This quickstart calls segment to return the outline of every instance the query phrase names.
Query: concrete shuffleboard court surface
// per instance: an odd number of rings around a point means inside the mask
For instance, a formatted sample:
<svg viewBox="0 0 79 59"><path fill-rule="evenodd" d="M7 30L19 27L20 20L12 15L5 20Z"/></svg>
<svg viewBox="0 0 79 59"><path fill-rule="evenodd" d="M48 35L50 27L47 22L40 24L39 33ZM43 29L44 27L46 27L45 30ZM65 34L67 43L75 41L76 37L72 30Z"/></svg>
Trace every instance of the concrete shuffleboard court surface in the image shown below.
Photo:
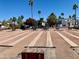
<svg viewBox="0 0 79 59"><path fill-rule="evenodd" d="M73 42L69 39L57 31L55 32L58 33L65 41L71 45L71 47L79 46L77 44Z"/></svg>
<svg viewBox="0 0 79 59"><path fill-rule="evenodd" d="M26 31L20 31L22 32L18 31L19 32L14 31L16 32L15 35L13 34L14 35L10 35L10 37L6 38L6 41L4 40L2 41L4 42L0 43L1 44L3 45L0 45L0 59L19 59L19 58L21 59L21 56L20 56L22 52L30 53L31 52L40 53L44 53L44 58L47 59L79 59L79 55L74 51L73 51L71 47L70 49L70 46L74 47L78 47L78 44L72 40L67 36L65 35L64 31L65 31L67 30L61 31L59 31L51 28L48 30L43 30L29 31L30 30ZM67 35L71 36L70 37L72 37L71 35L67 34ZM74 38L77 40L78 40L78 38ZM71 34L70 31L69 33ZM23 34L18 34L21 33ZM4 38L5 40L5 37L3 37ZM3 36L3 34L1 35Z"/></svg>

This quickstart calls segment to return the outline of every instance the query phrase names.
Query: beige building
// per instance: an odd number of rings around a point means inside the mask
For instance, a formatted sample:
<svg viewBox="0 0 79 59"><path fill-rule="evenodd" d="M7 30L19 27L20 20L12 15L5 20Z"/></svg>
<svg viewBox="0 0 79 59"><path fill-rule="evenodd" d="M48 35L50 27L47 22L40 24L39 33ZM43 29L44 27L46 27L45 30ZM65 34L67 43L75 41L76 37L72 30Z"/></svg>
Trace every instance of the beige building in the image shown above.
<svg viewBox="0 0 79 59"><path fill-rule="evenodd" d="M68 27L74 27L75 23L75 20L73 18L69 18L68 23Z"/></svg>

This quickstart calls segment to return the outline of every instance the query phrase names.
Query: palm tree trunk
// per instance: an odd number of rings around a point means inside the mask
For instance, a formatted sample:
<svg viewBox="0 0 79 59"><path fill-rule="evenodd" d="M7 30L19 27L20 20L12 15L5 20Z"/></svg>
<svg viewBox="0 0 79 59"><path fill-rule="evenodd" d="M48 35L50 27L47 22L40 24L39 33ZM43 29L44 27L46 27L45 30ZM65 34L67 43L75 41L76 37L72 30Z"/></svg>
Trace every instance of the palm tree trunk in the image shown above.
<svg viewBox="0 0 79 59"><path fill-rule="evenodd" d="M40 19L40 13L39 15L39 21Z"/></svg>
<svg viewBox="0 0 79 59"><path fill-rule="evenodd" d="M75 10L75 26L76 24L76 8Z"/></svg>
<svg viewBox="0 0 79 59"><path fill-rule="evenodd" d="M31 16L33 19L33 6L31 6Z"/></svg>

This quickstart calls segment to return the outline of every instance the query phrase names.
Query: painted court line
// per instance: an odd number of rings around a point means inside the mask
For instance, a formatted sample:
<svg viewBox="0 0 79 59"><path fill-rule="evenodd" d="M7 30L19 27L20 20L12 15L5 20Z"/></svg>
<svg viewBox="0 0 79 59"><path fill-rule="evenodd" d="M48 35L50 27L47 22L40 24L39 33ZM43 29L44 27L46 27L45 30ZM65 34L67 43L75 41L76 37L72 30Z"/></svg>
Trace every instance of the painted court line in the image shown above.
<svg viewBox="0 0 79 59"><path fill-rule="evenodd" d="M72 32L79 33L79 31L77 30L69 30Z"/></svg>
<svg viewBox="0 0 79 59"><path fill-rule="evenodd" d="M47 45L45 46L49 46L52 47L53 45L51 38L50 32L48 30L47 33Z"/></svg>
<svg viewBox="0 0 79 59"><path fill-rule="evenodd" d="M12 31L8 32L10 31L2 32L2 35L0 32L0 37L4 37L2 36L6 37L10 36L8 35L14 33L18 32L16 33L20 33L20 32L16 30L16 32L14 31L15 32L10 32ZM7 33L7 34L6 35L6 33Z"/></svg>
<svg viewBox="0 0 79 59"><path fill-rule="evenodd" d="M71 32L78 33L79 33L78 31L73 31Z"/></svg>
<svg viewBox="0 0 79 59"><path fill-rule="evenodd" d="M27 46L34 46L43 33L43 31L41 31L37 36L36 38L32 40L30 44Z"/></svg>
<svg viewBox="0 0 79 59"><path fill-rule="evenodd" d="M32 39L32 40L27 46L27 50L25 51L30 52L36 52L38 50L34 49L30 49L29 47L34 47L36 43L39 39L43 33L43 31L41 31L36 37Z"/></svg>
<svg viewBox="0 0 79 59"><path fill-rule="evenodd" d="M8 37L16 35L14 34L15 33L11 33L5 34L4 32L4 35L0 36L0 38L3 38L1 39ZM17 34L21 34L22 33L18 32L17 31L16 36ZM13 35L10 35L11 34Z"/></svg>
<svg viewBox="0 0 79 59"><path fill-rule="evenodd" d="M0 41L0 44L4 43L11 40L16 38L29 32L25 32L25 33L20 34L10 38L2 41Z"/></svg>
<svg viewBox="0 0 79 59"><path fill-rule="evenodd" d="M79 37L70 33L63 31L66 33L71 36L75 37L75 38L79 39Z"/></svg>
<svg viewBox="0 0 79 59"><path fill-rule="evenodd" d="M73 47L75 46L79 46L77 44L73 42L68 38L63 35L57 31L55 32L59 35L68 43Z"/></svg>
<svg viewBox="0 0 79 59"><path fill-rule="evenodd" d="M26 38L34 34L35 32L36 31L32 32L29 34L25 36L14 42L8 45L14 45L20 42Z"/></svg>
<svg viewBox="0 0 79 59"><path fill-rule="evenodd" d="M55 48L51 49L47 49L45 53L46 55L45 54L45 59L56 59L56 55ZM47 39L46 46L53 47L53 43L51 38L50 31L47 31Z"/></svg>

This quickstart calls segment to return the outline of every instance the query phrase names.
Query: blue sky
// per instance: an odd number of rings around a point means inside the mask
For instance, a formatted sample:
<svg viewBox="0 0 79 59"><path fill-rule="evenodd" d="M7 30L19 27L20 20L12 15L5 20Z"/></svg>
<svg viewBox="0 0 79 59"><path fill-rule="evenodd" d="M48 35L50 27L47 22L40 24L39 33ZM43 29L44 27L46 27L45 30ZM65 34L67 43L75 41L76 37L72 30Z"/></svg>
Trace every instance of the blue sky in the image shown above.
<svg viewBox="0 0 79 59"><path fill-rule="evenodd" d="M44 17L45 19L49 16L51 12L54 12L57 16L61 15L61 12L64 12L65 15L63 16L68 17L70 15L74 14L74 12L72 8L74 1L76 1L79 5L79 1L75 0L34 0L34 9L33 7L34 18L39 19L38 12L38 10L41 10L42 14L41 12L41 17ZM31 12L30 14L30 8L28 4L28 0L0 0L0 20L9 19L9 18L14 16L17 17L21 15L24 15L25 19L30 17L31 15L30 16ZM79 9L78 7L77 16L78 18L79 16Z"/></svg>

